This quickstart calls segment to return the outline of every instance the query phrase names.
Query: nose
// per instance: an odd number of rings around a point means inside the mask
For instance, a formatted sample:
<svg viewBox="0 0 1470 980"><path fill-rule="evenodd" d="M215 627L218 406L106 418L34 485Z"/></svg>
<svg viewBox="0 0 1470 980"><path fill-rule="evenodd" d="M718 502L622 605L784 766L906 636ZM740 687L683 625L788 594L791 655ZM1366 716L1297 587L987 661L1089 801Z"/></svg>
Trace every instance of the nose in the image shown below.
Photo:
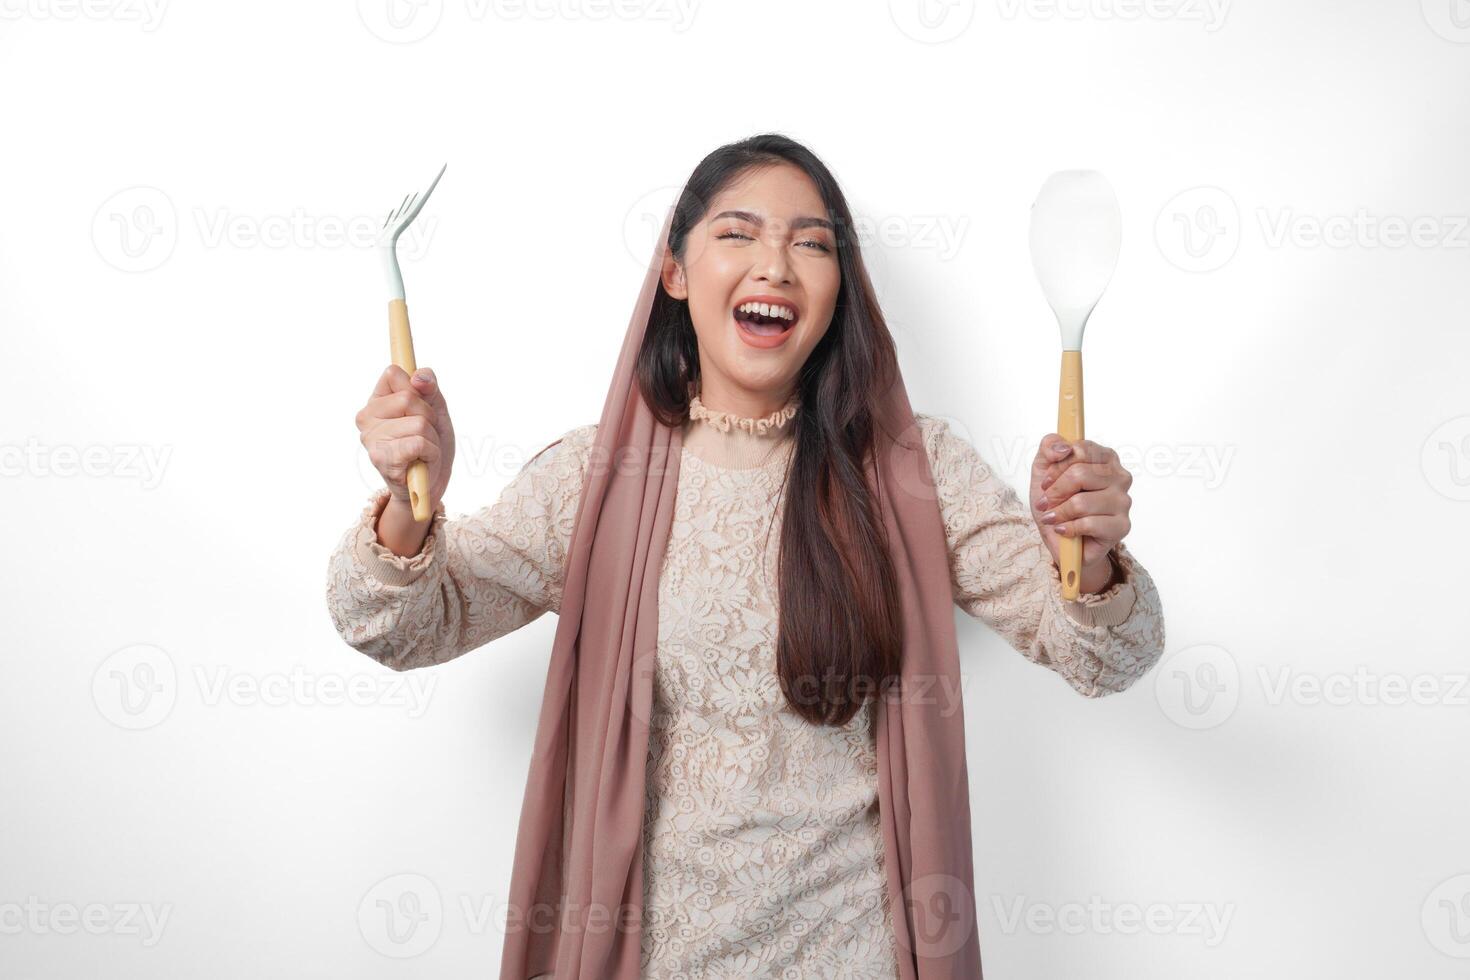
<svg viewBox="0 0 1470 980"><path fill-rule="evenodd" d="M790 285L790 264L783 245L762 244L752 271L756 280Z"/></svg>

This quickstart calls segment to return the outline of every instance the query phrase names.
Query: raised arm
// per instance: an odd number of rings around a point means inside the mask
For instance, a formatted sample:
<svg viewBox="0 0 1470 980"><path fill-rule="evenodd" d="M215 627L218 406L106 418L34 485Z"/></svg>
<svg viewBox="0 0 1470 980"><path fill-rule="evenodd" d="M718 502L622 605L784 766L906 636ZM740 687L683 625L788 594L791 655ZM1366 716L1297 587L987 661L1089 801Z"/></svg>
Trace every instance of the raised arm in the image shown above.
<svg viewBox="0 0 1470 980"><path fill-rule="evenodd" d="M1121 542L1113 552L1117 570L1114 584L1098 595L1083 594L1074 602L1062 599L1059 572L1043 542L1031 513L1016 491L996 474L972 445L955 433L943 419L915 413L929 458L946 532L955 602L969 614L993 628L1025 657L1060 674L1073 689L1090 698L1124 690L1156 664L1165 646L1164 623L1159 595L1147 571Z"/></svg>
<svg viewBox="0 0 1470 980"><path fill-rule="evenodd" d="M356 523L345 531L329 561L326 590L327 606L334 625L347 644L397 671L444 663L531 622L548 610L559 610L565 561L596 424L572 429L526 464L491 506L449 521L442 504L437 507L421 551L410 557L396 555L377 540L376 523L389 495L386 489L374 493Z"/></svg>

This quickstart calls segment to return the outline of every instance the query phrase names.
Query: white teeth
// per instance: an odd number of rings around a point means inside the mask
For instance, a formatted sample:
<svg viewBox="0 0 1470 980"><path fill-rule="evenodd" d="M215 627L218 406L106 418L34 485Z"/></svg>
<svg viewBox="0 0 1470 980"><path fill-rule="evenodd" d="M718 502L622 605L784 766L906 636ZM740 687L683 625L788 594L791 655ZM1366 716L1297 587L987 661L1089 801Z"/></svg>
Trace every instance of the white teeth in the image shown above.
<svg viewBox="0 0 1470 980"><path fill-rule="evenodd" d="M795 320L795 311L784 306L761 303L746 303L739 306L738 310L746 312L757 312L765 316L775 316L789 320Z"/></svg>

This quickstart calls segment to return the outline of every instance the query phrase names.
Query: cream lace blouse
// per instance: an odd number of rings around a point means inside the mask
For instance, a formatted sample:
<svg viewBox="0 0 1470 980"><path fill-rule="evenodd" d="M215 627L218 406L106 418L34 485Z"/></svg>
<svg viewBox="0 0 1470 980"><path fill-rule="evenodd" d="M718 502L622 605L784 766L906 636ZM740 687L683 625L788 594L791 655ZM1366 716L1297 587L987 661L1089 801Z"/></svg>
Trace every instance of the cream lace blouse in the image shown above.
<svg viewBox="0 0 1470 980"><path fill-rule="evenodd" d="M643 973L651 977L895 978L897 972L879 823L871 704L842 728L813 726L786 707L775 669L782 480L793 446L795 399L765 418L747 419L708 409L695 397L685 429L674 520L661 573L659 643L647 772ZM493 504L448 521L441 505L419 555L397 557L376 540L375 521L388 497L377 491L331 555L326 595L331 618L347 644L397 671L444 663L560 608L563 564L597 425L575 427L524 467ZM948 539L955 602L1034 662L1049 668L1087 698L1123 690L1150 668L1164 649L1164 626L1159 596L1146 571L1123 545L1115 551L1124 579L1102 594L1061 600L1058 574L1023 500L988 468L975 449L937 418L918 414Z"/></svg>

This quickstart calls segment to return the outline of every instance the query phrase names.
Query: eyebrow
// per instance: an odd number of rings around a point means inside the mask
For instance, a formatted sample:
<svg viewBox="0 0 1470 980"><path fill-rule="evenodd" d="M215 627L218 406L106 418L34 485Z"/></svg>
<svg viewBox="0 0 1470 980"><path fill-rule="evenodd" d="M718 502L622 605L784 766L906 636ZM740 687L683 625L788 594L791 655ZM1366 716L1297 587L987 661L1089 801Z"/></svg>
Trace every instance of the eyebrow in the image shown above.
<svg viewBox="0 0 1470 980"><path fill-rule="evenodd" d="M728 217L746 221L761 227L765 222L760 216L751 212L736 210L726 210L710 218L711 222ZM799 230L809 227L819 227L833 232L832 223L823 218L807 216L793 219L790 226L792 230Z"/></svg>

